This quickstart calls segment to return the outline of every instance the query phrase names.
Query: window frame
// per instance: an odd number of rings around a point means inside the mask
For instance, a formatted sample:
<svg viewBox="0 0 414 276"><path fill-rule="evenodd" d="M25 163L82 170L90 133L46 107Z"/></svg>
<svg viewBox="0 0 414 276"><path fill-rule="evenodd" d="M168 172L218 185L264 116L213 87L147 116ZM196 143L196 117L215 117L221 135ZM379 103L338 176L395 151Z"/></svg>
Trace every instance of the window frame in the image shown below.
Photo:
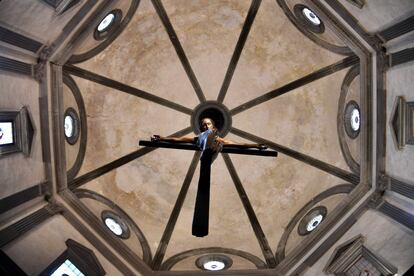
<svg viewBox="0 0 414 276"><path fill-rule="evenodd" d="M69 239L65 242L68 248L60 255L44 270L38 275L43 276L48 276L55 272L67 259L71 262L85 275L105 275L105 271L99 262L93 251L79 243L71 239Z"/></svg>
<svg viewBox="0 0 414 276"><path fill-rule="evenodd" d="M28 107L24 106L23 108L17 111L9 110L0 110L0 122L8 122L12 123L13 137L13 143L11 144L0 145L0 158L14 153L23 152L25 156L29 156L31 151L33 139L35 133L35 129L33 123Z"/></svg>

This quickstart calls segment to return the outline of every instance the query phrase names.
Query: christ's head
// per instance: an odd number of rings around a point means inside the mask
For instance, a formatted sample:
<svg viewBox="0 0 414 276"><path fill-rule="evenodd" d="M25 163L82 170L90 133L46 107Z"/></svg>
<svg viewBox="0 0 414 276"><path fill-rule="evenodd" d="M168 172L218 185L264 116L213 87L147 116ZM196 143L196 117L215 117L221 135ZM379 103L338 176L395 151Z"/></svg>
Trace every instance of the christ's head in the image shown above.
<svg viewBox="0 0 414 276"><path fill-rule="evenodd" d="M203 118L200 123L200 131L204 132L205 131L209 129L214 130L216 129L215 124L213 120L209 118Z"/></svg>

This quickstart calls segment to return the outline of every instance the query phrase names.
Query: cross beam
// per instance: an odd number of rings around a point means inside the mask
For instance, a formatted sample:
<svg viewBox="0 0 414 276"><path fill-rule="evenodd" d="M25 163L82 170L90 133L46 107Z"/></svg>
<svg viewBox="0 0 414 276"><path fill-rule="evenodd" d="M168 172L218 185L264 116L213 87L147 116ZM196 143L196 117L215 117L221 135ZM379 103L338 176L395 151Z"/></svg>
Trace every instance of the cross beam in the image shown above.
<svg viewBox="0 0 414 276"><path fill-rule="evenodd" d="M215 154L208 151L201 156L200 173L196 199L192 227L192 234L197 237L203 237L208 235L209 221L209 207L210 189L211 167ZM242 145L223 145L221 152L224 153L228 153L250 155L267 156L276 157L279 152L272 150L266 150L247 148ZM201 149L192 143L158 141L151 141L139 140L139 146L145 146L149 148L171 148L185 150L201 151L199 150Z"/></svg>
<svg viewBox="0 0 414 276"><path fill-rule="evenodd" d="M251 155L266 156L275 157L278 155L278 151L268 150L263 150L248 148L240 148L236 146L228 145L224 145L221 152L225 153L236 154ZM189 143L166 142L160 141L156 142L154 141L150 141L140 140L139 143L140 146L152 147L161 148L172 148L176 149L189 150L200 151L199 147L193 144Z"/></svg>

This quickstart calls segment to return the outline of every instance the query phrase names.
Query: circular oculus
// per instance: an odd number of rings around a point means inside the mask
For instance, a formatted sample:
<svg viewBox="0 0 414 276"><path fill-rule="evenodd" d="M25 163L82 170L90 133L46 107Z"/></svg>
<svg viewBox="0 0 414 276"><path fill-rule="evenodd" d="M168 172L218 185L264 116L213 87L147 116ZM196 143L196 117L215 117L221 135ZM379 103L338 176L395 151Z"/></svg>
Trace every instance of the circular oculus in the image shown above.
<svg viewBox="0 0 414 276"><path fill-rule="evenodd" d="M115 14L111 12L112 13L107 14L104 18L99 24L97 27L97 29L99 32L103 32L109 28L114 22L115 18Z"/></svg>
<svg viewBox="0 0 414 276"><path fill-rule="evenodd" d="M65 136L68 137L68 138L73 136L74 132L74 120L70 115L66 115L64 119L64 128Z"/></svg>
<svg viewBox="0 0 414 276"><path fill-rule="evenodd" d="M305 6L302 10L302 12L306 19L310 22L316 26L319 26L321 24L321 20L319 18L313 11L306 7Z"/></svg>
<svg viewBox="0 0 414 276"><path fill-rule="evenodd" d="M351 139L355 139L359 134L361 125L361 117L360 110L358 105L355 101L351 100L347 104L345 108L344 116L343 121L344 119L344 124L345 130L347 134Z"/></svg>
<svg viewBox="0 0 414 276"><path fill-rule="evenodd" d="M80 131L80 122L79 117L75 109L71 107L70 107L65 111L63 120L64 128L64 133L66 140L70 145L74 145L77 141L79 137Z"/></svg>
<svg viewBox="0 0 414 276"><path fill-rule="evenodd" d="M119 215L112 211L108 210L104 210L103 212L102 210L101 217L102 221L107 228L115 235L120 238L124 239L128 239L130 236L130 230L127 224L123 218Z"/></svg>
<svg viewBox="0 0 414 276"><path fill-rule="evenodd" d="M299 235L304 236L309 234L313 231L319 226L326 216L327 214L327 208L324 206L318 206L313 208L308 212L306 214L300 221L297 228Z"/></svg>
<svg viewBox="0 0 414 276"><path fill-rule="evenodd" d="M108 218L105 219L105 224L114 234L118 236L122 235L123 231L121 225L117 223L114 219L108 217Z"/></svg>
<svg viewBox="0 0 414 276"><path fill-rule="evenodd" d="M232 266L233 262L231 258L225 255L219 254L210 254L199 257L195 262L197 267L203 270L208 271L221 271L226 270Z"/></svg>

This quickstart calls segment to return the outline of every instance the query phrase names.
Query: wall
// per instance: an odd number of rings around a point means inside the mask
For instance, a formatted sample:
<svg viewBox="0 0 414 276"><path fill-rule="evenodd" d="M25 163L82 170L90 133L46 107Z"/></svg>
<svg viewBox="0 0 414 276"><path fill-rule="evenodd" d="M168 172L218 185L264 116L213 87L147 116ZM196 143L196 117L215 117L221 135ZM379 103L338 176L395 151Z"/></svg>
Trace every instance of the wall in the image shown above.
<svg viewBox="0 0 414 276"><path fill-rule="evenodd" d="M362 9L360 9L355 6L351 4L346 0L339 0L345 7L359 22L367 31L373 33L381 30L394 24L407 17L414 12L414 6L412 0L405 0L393 1L385 0L365 1L366 3Z"/></svg>
<svg viewBox="0 0 414 276"><path fill-rule="evenodd" d="M33 79L27 77L6 72L0 70L1 95L0 110L7 110L18 111L24 106L28 106L34 122L35 133L33 141L32 151L30 157L25 157L22 152L0 157L0 173L1 177L0 192L0 199L8 196L45 180L44 164L42 158L42 151L40 127L39 104L39 84Z"/></svg>
<svg viewBox="0 0 414 276"><path fill-rule="evenodd" d="M368 210L350 229L346 234L342 237L311 267L305 271L302 275L308 276L321 275L325 275L322 272L333 252L336 247L356 236L362 234L366 239L364 245L375 254L380 256L399 269L397 274L401 275L413 265L414 246L413 231L399 224L382 214L374 210Z"/></svg>
<svg viewBox="0 0 414 276"><path fill-rule="evenodd" d="M0 2L0 25L4 26L19 33L26 35L45 44L48 44L56 39L65 25L74 15L86 1L82 1L61 15L57 15L54 9L50 6L39 0L34 1L32 0L23 0L19 1L11 0L4 0Z"/></svg>
<svg viewBox="0 0 414 276"><path fill-rule="evenodd" d="M414 95L413 91L414 81L412 77L414 73L414 62L409 62L389 69L386 77L387 93L387 137L386 170L387 174L400 180L404 180L410 183L414 183L414 172L413 168L414 158L414 145L406 145L402 150L398 150L392 136L391 119L393 115L394 106L398 96L403 96L407 102L414 101Z"/></svg>
<svg viewBox="0 0 414 276"><path fill-rule="evenodd" d="M42 224L32 230L27 234L2 248L3 251L18 265L29 275L36 275L40 273L62 253L67 249L65 242L68 239L72 239L92 250L107 274L108 275L121 275L121 273L95 248L60 215L56 215Z"/></svg>

